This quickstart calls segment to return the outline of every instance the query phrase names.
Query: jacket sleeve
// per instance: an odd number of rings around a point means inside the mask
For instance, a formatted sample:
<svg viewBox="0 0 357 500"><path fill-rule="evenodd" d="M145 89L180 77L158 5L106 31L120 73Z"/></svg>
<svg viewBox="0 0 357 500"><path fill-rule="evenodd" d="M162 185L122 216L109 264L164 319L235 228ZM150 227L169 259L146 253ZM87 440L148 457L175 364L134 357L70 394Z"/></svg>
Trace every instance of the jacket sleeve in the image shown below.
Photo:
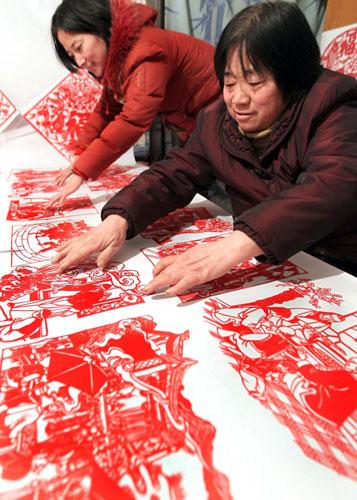
<svg viewBox="0 0 357 500"><path fill-rule="evenodd" d="M321 119L310 131L311 138L306 149L303 159L301 173L293 186L273 195L242 214L235 222L235 228L244 232L264 248L268 262L275 263L283 261L297 252L305 249L323 239L354 216L357 212L357 126L356 99L345 102L332 108L329 113L320 113Z"/></svg>
<svg viewBox="0 0 357 500"><path fill-rule="evenodd" d="M103 88L101 96L89 118L82 130L77 142L75 152L78 155L82 154L93 141L94 139L98 137L108 124L122 109L122 105L116 101L107 88Z"/></svg>
<svg viewBox="0 0 357 500"><path fill-rule="evenodd" d="M178 208L186 206L200 189L213 182L214 177L200 140L203 117L203 112L200 112L196 127L185 147L173 149L165 159L152 165L112 198L103 208L102 213L103 220L110 214L122 215L128 222L128 227L127 239L134 237L150 224L159 218Z"/></svg>
<svg viewBox="0 0 357 500"><path fill-rule="evenodd" d="M145 61L137 66L132 72L123 86L125 88L124 103L120 113L111 121L105 127L98 137L94 139L74 164L74 171L85 178L97 178L103 170L131 147L151 125L158 112L165 95L166 86L170 77L171 71L167 64L162 61Z"/></svg>

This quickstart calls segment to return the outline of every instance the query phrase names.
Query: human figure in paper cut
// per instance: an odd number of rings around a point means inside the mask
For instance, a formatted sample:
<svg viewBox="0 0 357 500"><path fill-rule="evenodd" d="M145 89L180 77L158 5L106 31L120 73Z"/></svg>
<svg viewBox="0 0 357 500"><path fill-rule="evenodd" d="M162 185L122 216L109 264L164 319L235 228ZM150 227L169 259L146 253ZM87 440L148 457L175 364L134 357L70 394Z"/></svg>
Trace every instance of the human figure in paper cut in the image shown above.
<svg viewBox="0 0 357 500"><path fill-rule="evenodd" d="M54 261L59 264L59 273L85 256L97 252L97 266L105 266L128 239L133 238L161 217L187 205L202 188L217 180L224 183L232 206L233 231L219 240L194 247L179 255L164 258L154 267L153 279L143 290L148 295L162 289L170 297L225 276L233 267L253 257L270 265L281 264L299 251L309 251L341 269L357 274L357 171L355 167L357 152L357 81L353 78L321 67L319 46L304 16L298 6L289 2L276 1L251 5L234 16L223 31L215 53L215 69L223 91L223 100L218 100L203 109L194 132L184 147L172 150L164 161L155 163L114 196L102 209L102 224L59 249Z"/></svg>
<svg viewBox="0 0 357 500"><path fill-rule="evenodd" d="M104 85L101 98L80 136L76 149L77 156L69 168L64 169L58 178L60 187L69 178L58 194L52 198L50 205L63 203L67 196L77 190L84 180L90 178L94 179L116 159L128 150L152 124L156 116L160 115L165 124L176 133L181 141L186 141L194 128L198 111L221 95L213 67L214 49L209 43L185 34L160 29L155 24L157 13L153 8L127 0L63 0L52 17L52 36L57 54L62 63L73 73L79 68L86 70Z"/></svg>

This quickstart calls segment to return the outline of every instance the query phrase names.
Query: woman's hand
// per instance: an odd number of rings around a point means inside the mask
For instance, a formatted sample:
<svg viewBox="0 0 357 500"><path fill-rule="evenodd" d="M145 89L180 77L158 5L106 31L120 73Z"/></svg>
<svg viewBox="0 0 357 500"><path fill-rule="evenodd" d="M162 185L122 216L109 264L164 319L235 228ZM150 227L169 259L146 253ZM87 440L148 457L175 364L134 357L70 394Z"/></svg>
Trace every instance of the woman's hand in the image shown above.
<svg viewBox="0 0 357 500"><path fill-rule="evenodd" d="M154 278L144 289L144 294L150 294L161 289L168 287L165 291L165 295L172 296L182 293L189 288L195 287L201 284L205 283L225 274L235 265L247 259L263 254L262 249L250 238L244 233L240 231L234 231L232 234L215 242L199 245L192 248L180 255L163 258L155 267L153 271Z"/></svg>
<svg viewBox="0 0 357 500"><path fill-rule="evenodd" d="M71 239L58 248L58 252L52 262L59 265L57 273L62 274L67 268L77 265L95 253L100 252L96 260L98 267L104 267L109 263L111 259L120 249L125 241L128 227L127 221L122 216L112 214L108 216L103 222L83 235Z"/></svg>
<svg viewBox="0 0 357 500"><path fill-rule="evenodd" d="M67 197L74 192L80 187L83 182L83 178L76 174L72 173L64 186L59 193L52 197L47 204L45 208L49 208L55 205L62 206Z"/></svg>
<svg viewBox="0 0 357 500"><path fill-rule="evenodd" d="M56 180L56 184L61 187L62 186L63 186L66 180L73 172L73 166L76 161L78 157L78 155L74 155L71 164L67 167L61 170L57 176L55 180Z"/></svg>

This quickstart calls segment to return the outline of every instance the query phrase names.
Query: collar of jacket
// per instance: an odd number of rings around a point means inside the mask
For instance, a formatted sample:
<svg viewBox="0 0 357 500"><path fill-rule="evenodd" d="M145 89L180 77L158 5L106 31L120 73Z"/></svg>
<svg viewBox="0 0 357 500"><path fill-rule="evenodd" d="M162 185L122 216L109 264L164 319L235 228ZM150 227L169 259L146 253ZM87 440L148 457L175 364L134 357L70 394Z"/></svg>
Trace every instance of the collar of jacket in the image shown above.
<svg viewBox="0 0 357 500"><path fill-rule="evenodd" d="M129 0L110 0L112 22L111 31L111 35L104 74L101 79L101 83L110 88L113 92L117 92L120 88L120 72L128 54L138 37L140 31L144 25L154 25L158 12L154 9L141 4L134 3Z"/></svg>
<svg viewBox="0 0 357 500"><path fill-rule="evenodd" d="M219 126L220 141L224 148L232 155L248 161L258 167L262 164L262 162L274 149L278 147L294 126L297 120L306 96L304 96L297 101L291 104L284 112L278 121L273 127L269 143L262 157L258 160L255 155L254 150L248 138L242 134L239 130L236 122L229 114L226 108L222 116Z"/></svg>

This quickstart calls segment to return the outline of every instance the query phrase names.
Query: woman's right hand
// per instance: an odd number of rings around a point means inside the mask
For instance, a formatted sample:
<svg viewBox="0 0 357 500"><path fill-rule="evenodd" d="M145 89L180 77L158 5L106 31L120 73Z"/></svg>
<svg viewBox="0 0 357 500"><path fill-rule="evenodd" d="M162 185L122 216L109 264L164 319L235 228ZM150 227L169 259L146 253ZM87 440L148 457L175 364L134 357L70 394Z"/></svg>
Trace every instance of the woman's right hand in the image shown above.
<svg viewBox="0 0 357 500"><path fill-rule="evenodd" d="M128 227L127 220L118 215L112 214L107 217L101 224L82 235L71 239L58 248L57 253L52 262L59 265L57 273L61 274L70 267L75 266L82 262L95 253L100 252L96 260L98 267L102 268L108 265L111 259L120 249L125 241Z"/></svg>
<svg viewBox="0 0 357 500"><path fill-rule="evenodd" d="M58 206L62 206L67 197L74 192L80 187L83 182L83 178L76 174L72 173L68 180L65 184L63 188L54 196L49 200L46 206L46 209L52 207L56 205Z"/></svg>
<svg viewBox="0 0 357 500"><path fill-rule="evenodd" d="M78 157L78 155L74 155L72 161L69 166L63 169L61 169L55 180L57 185L61 187L62 186L63 186L66 180L73 172L73 166L76 161Z"/></svg>

